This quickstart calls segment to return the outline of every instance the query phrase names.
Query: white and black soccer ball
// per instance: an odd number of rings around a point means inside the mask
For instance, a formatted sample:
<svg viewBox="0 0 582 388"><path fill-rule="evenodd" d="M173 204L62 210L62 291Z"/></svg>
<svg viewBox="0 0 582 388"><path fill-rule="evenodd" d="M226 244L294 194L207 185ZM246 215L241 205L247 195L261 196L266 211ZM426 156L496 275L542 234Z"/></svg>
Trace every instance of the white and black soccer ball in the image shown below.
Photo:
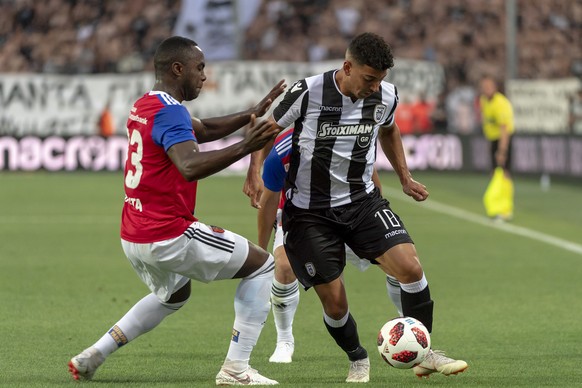
<svg viewBox="0 0 582 388"><path fill-rule="evenodd" d="M378 350L383 359L390 365L399 369L409 369L421 363L425 358L429 352L431 345L430 335L426 327L417 319L410 317L402 317L393 319L387 322L380 330L377 341Z"/></svg>

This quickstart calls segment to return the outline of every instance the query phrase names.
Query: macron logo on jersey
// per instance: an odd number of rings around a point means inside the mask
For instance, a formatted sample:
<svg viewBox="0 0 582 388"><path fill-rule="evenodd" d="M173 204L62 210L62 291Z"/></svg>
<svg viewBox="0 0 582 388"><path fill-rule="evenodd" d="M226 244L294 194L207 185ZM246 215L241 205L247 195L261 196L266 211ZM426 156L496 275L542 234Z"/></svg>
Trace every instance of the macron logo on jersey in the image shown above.
<svg viewBox="0 0 582 388"><path fill-rule="evenodd" d="M291 94L299 90L301 90L302 86L302 82L301 81L297 81L290 90L290 92Z"/></svg>

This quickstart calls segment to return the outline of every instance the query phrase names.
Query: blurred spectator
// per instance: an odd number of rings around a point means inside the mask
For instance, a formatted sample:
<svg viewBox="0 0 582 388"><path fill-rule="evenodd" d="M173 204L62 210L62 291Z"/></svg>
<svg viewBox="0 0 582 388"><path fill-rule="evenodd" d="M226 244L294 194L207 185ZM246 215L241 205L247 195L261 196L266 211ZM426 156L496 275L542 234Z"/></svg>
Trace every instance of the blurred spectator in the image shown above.
<svg viewBox="0 0 582 388"><path fill-rule="evenodd" d="M420 93L419 98L413 103L412 107L413 125L413 129L414 133L419 134L430 133L433 129L433 124L431 120L431 115L434 108L435 104L427 100L425 93Z"/></svg>
<svg viewBox="0 0 582 388"><path fill-rule="evenodd" d="M395 114L395 120L400 130L401 134L406 135L410 134L414 134L414 118L413 105L409 96L403 95L405 96L401 96Z"/></svg>
<svg viewBox="0 0 582 388"><path fill-rule="evenodd" d="M476 127L478 111L476 104L477 98L477 94L474 88L469 86L460 86L451 91L447 96L446 103L448 122L448 131L461 134L468 134L475 133L477 129Z"/></svg>
<svg viewBox="0 0 582 388"><path fill-rule="evenodd" d="M476 1L442 0L381 0L360 2L348 0L262 0L258 14L244 34L240 58L253 60L316 61L343 58L345 45L354 36L364 30L379 33L390 42L397 56L403 58L436 61L446 70L447 90L466 85L475 85L483 74L490 74L500 79L505 78L505 0ZM130 72L151 70L151 58L158 43L172 33L181 8L181 0L140 0L126 1L104 0L51 0L42 2L29 0L2 0L0 4L0 68L5 72L94 73L111 72ZM517 24L518 78L551 79L582 75L582 0L547 0L541 1L517 0L518 19Z"/></svg>
<svg viewBox="0 0 582 388"><path fill-rule="evenodd" d="M100 114L98 122L99 132L100 135L106 137L113 135L117 132L116 131L113 117L110 110L110 102L108 101Z"/></svg>

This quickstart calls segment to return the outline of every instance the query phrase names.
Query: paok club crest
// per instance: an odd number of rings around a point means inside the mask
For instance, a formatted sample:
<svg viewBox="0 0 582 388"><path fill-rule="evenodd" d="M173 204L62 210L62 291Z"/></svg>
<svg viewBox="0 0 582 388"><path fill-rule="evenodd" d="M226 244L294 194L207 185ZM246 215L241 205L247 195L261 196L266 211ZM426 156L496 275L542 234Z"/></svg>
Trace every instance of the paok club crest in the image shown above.
<svg viewBox="0 0 582 388"><path fill-rule="evenodd" d="M382 104L377 104L374 109L374 120L376 123L380 123L384 121L387 110L387 106Z"/></svg>
<svg viewBox="0 0 582 388"><path fill-rule="evenodd" d="M312 277L314 277L316 273L315 267L312 262L307 262L305 265L306 270L308 274Z"/></svg>

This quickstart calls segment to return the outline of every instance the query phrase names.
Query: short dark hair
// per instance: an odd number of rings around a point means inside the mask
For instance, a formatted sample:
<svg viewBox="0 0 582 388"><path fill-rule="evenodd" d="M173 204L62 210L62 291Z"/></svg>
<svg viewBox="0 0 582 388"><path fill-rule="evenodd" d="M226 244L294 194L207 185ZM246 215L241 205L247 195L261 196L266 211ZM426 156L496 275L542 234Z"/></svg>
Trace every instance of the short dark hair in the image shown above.
<svg viewBox="0 0 582 388"><path fill-rule="evenodd" d="M391 48L382 37L374 33L366 32L355 37L350 43L348 47L348 51L352 58L358 63L362 65L367 65L377 70L386 70L394 66L394 58Z"/></svg>
<svg viewBox="0 0 582 388"><path fill-rule="evenodd" d="M183 63L190 59L192 51L192 47L198 46L196 42L188 38L177 36L173 36L162 41L156 50L154 57L154 67L156 75L160 75L168 71L172 63L177 62Z"/></svg>

